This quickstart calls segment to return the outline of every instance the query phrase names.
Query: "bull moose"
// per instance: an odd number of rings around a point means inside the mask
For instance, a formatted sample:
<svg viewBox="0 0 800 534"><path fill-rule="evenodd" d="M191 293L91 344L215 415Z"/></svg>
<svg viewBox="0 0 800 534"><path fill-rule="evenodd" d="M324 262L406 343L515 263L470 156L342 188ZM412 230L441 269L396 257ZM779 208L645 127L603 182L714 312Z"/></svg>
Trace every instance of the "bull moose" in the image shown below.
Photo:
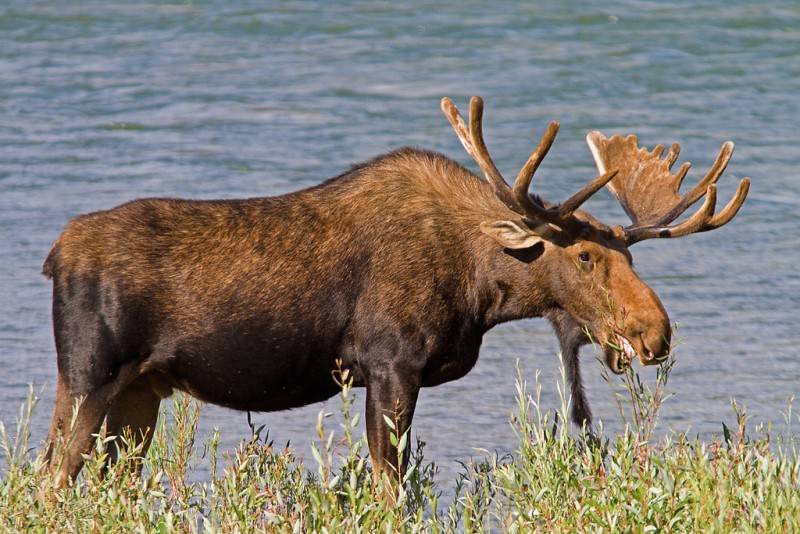
<svg viewBox="0 0 800 534"><path fill-rule="evenodd" d="M484 334L499 323L529 317L548 317L559 338L572 393L572 418L576 424L590 424L592 418L581 387L577 348L593 339L601 344L608 368L620 374L637 355L644 365L656 363L670 353L671 323L658 295L634 273L629 246L646 239L678 237L719 228L735 216L746 198L750 180L744 177L728 206L715 215L716 185L732 154L733 143L725 143L711 169L687 195L678 194L690 164L671 172L680 150L674 144L662 160L662 144L651 151L639 147L635 136L607 138L595 131L586 137L600 174L561 204L552 204L528 192L532 177L555 140L559 123L552 122L510 187L492 161L482 135L483 99L472 97L467 125L450 99L442 99L442 109L464 147L483 172L486 181L442 154L408 147L374 158L314 187L275 197L228 200L141 199L71 220L44 261L43 273L53 281L53 317L58 373L55 407L48 438L49 450L70 424L73 406L79 406L61 462L50 462L57 485L64 485L79 473L83 457L104 419L113 434L129 427L147 447L162 400L176 388L204 401L238 410L275 411L302 406L332 397L339 390L331 374L338 362L353 377L354 385L366 387L366 428L375 473L403 471L382 416L397 417L398 433L409 429L420 389L463 377L475 364ZM618 199L633 224L611 228L578 208L604 185ZM671 224L703 196L702 207L683 222Z"/></svg>

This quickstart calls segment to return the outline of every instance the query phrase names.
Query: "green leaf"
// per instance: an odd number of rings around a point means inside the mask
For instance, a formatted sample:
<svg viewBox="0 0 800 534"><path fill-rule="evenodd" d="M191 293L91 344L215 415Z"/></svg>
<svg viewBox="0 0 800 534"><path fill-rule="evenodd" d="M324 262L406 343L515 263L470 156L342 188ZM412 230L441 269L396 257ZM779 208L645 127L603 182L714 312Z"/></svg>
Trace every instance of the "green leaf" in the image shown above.
<svg viewBox="0 0 800 534"><path fill-rule="evenodd" d="M383 417L388 427L395 431L396 429L394 422L388 416L384 414Z"/></svg>
<svg viewBox="0 0 800 534"><path fill-rule="evenodd" d="M397 446L397 450L399 454L403 452L405 449L407 441L408 432L405 432L401 437Z"/></svg>

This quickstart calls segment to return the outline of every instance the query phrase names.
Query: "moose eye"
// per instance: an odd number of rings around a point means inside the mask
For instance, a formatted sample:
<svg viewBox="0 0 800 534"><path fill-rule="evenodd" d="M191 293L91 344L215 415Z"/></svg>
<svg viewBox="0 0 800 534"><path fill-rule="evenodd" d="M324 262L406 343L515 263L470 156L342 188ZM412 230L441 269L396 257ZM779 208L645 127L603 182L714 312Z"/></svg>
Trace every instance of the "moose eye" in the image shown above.
<svg viewBox="0 0 800 534"><path fill-rule="evenodd" d="M579 260L583 263L587 263L589 262L591 258L589 253L584 251L579 253Z"/></svg>

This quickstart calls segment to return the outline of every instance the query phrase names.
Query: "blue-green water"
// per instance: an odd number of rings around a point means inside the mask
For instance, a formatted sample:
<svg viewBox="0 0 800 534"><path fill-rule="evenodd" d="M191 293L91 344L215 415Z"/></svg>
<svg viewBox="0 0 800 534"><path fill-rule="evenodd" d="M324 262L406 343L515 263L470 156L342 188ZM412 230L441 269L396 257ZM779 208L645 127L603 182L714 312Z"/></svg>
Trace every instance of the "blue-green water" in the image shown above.
<svg viewBox="0 0 800 534"><path fill-rule="evenodd" d="M11 423L31 381L45 387L33 438L43 438L53 398L55 362L49 313L51 285L38 273L50 245L70 218L142 196L233 197L276 194L315 184L359 161L406 144L439 150L471 165L437 106L445 94L464 105L469 94L483 94L487 103L486 138L498 164L509 176L516 173L548 119L561 120L561 135L536 178L534 188L550 200L560 200L596 174L582 137L590 130L638 134L645 144L681 142L684 156L695 164L694 179L711 163L721 142L733 138L738 147L721 186L722 197L733 193L738 176L752 176L751 195L737 219L723 230L678 240L647 242L634 247L637 270L658 292L679 329L678 361L671 386L676 395L663 410L662 427L708 434L732 419L729 398L745 401L754 419L780 422L789 397L800 392L797 317L800 301L800 4L710 1L696 3L628 1L585 6L581 1L457 3L447 8L431 1L330 4L326 2L237 3L39 2L6 0L0 4L0 419ZM557 344L546 322L534 319L500 327L487 336L477 368L462 380L423 392L415 421L417 434L428 442L428 454L450 471L480 448L507 452L515 440L505 417L513 407L514 362L518 357L529 378L541 368L545 406L556 407ZM338 408L335 401L285 413L254 416L278 442L309 443L318 410ZM618 428L615 404L589 348L583 357L591 403L608 428ZM201 428L220 427L228 447L249 432L244 414L204 406ZM586 205L594 214L610 222L625 222L621 207L604 191Z"/></svg>

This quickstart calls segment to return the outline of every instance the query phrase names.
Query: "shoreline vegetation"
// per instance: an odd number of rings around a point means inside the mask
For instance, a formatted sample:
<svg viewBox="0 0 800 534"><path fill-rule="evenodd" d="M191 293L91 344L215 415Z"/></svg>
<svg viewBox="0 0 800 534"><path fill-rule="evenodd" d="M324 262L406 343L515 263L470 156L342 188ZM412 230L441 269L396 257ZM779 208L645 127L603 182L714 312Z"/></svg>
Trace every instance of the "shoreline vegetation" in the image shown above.
<svg viewBox="0 0 800 534"><path fill-rule="evenodd" d="M790 434L792 419L800 419L789 407L785 414L786 440L772 435L769 426L748 434L749 422L743 410L733 401L736 424L708 443L674 431L661 439L653 438L660 406L668 398L666 387L674 359L662 364L652 387L640 380L636 372L629 369L620 382L607 376L626 427L619 435L605 436L601 426L595 437L568 427L569 402L562 379L558 386L562 406L550 413L539 404L541 388L538 372L532 390L518 370L516 383L517 405L509 420L518 438L514 454L494 455L465 464L456 481L436 481L437 467L424 459L424 442L410 442L407 435L391 437L400 452L412 446L410 467L394 497L386 496L386 479L374 483L370 470L365 437L355 436L358 419L346 370L338 374L343 421L339 429L326 428L327 413L319 413L311 458L304 463L290 450L274 446L259 427L230 454L220 454L218 430L201 443L196 434L200 404L181 393L174 396L169 410L163 410L149 453L142 459L141 450L126 437L99 435L76 484L64 490L54 490L36 444L30 444L29 424L37 401L32 388L14 429L0 425L0 445L5 462L0 473L0 529L4 532L350 532L439 532L622 531L645 532L686 531L752 531L787 532L800 530L800 459ZM200 482L189 482L190 469L201 457L209 459L210 479ZM106 469L107 446L119 446L119 460ZM443 498L442 484L456 484L451 497Z"/></svg>

